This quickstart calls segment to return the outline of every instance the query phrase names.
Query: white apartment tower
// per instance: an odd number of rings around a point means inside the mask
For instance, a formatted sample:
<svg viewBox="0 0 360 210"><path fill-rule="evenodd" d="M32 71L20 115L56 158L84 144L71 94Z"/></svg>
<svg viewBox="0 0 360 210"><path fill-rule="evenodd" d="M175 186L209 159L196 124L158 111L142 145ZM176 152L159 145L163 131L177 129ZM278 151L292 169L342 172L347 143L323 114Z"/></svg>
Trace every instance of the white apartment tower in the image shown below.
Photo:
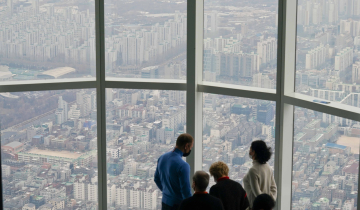
<svg viewBox="0 0 360 210"><path fill-rule="evenodd" d="M345 69L353 64L353 49L349 47L346 48L339 52L337 54L335 57L335 70L341 71L345 70Z"/></svg>
<svg viewBox="0 0 360 210"><path fill-rule="evenodd" d="M108 103L113 101L114 99L114 94L112 89L111 88L107 88L106 91L106 102Z"/></svg>
<svg viewBox="0 0 360 210"><path fill-rule="evenodd" d="M92 108L91 97L90 95L85 93L86 92L81 91L76 93L76 102L79 106L81 114L81 116L85 116L89 115Z"/></svg>
<svg viewBox="0 0 360 210"><path fill-rule="evenodd" d="M80 181L74 183L74 198L80 200L87 200L87 191L88 191L87 187L88 187L86 183L82 182L78 182Z"/></svg>
<svg viewBox="0 0 360 210"><path fill-rule="evenodd" d="M217 11L213 11L211 14L211 31L212 33L216 33L218 29L218 13Z"/></svg>
<svg viewBox="0 0 360 210"><path fill-rule="evenodd" d="M74 183L74 198L80 200L96 202L98 202L98 183L94 181L98 177L94 177L92 182L84 181L86 180L82 179Z"/></svg>
<svg viewBox="0 0 360 210"><path fill-rule="evenodd" d="M5 177L9 177L11 174L11 170L10 166L6 165L2 165L2 176Z"/></svg>
<svg viewBox="0 0 360 210"><path fill-rule="evenodd" d="M64 113L63 111L63 119L65 123L68 119L68 104L67 102L63 100L62 96L59 96L58 104L58 108L61 109L63 109Z"/></svg>
<svg viewBox="0 0 360 210"><path fill-rule="evenodd" d="M352 82L354 83L360 80L360 62L357 62L353 64L352 69Z"/></svg>
<svg viewBox="0 0 360 210"><path fill-rule="evenodd" d="M323 45L321 43L321 45L309 51L308 52L306 55L306 69L314 69L318 67L320 65L325 63L326 58L327 54L326 50L327 48Z"/></svg>
<svg viewBox="0 0 360 210"><path fill-rule="evenodd" d="M330 24L334 24L338 22L339 16L339 10L338 6L339 4L338 0L332 0L328 2L329 6L328 21Z"/></svg>
<svg viewBox="0 0 360 210"><path fill-rule="evenodd" d="M10 16L12 16L13 12L13 0L7 0L7 5Z"/></svg>
<svg viewBox="0 0 360 210"><path fill-rule="evenodd" d="M39 13L39 0L33 0L32 5L33 3L33 8L35 15L38 15Z"/></svg>
<svg viewBox="0 0 360 210"><path fill-rule="evenodd" d="M277 39L273 37L270 37L265 40L261 39L257 44L257 49L259 67L261 64L265 64L276 59L277 49Z"/></svg>

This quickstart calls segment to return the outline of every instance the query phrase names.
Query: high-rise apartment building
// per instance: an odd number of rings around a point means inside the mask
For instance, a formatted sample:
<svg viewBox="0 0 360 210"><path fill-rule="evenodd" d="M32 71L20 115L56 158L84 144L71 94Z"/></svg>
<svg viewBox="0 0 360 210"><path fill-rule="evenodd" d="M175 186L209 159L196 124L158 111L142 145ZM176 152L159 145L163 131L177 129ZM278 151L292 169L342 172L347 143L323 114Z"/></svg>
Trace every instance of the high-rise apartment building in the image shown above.
<svg viewBox="0 0 360 210"><path fill-rule="evenodd" d="M74 182L74 188L73 186L74 194L74 198L77 199L85 201L89 201L96 202L98 201L98 190L97 177L93 177L90 182L86 180L85 177L83 177L78 180L79 181Z"/></svg>
<svg viewBox="0 0 360 210"><path fill-rule="evenodd" d="M32 5L33 3L33 10L36 16L37 15L39 14L39 0L33 0Z"/></svg>
<svg viewBox="0 0 360 210"><path fill-rule="evenodd" d="M277 39L273 37L270 37L266 39L261 39L257 44L258 63L259 67L261 64L265 64L276 59L277 53Z"/></svg>
<svg viewBox="0 0 360 210"><path fill-rule="evenodd" d="M346 47L346 48L339 52L337 54L335 57L335 70L342 71L344 70L353 64L353 48L349 47Z"/></svg>
<svg viewBox="0 0 360 210"><path fill-rule="evenodd" d="M252 86L257 87L271 89L275 89L276 85L276 82L274 80L270 79L268 75L260 73L259 73L252 75Z"/></svg>
<svg viewBox="0 0 360 210"><path fill-rule="evenodd" d="M108 204L112 206L118 207L122 206L123 207L128 207L142 209L148 209L153 210L157 209L157 201L159 193L159 189L154 189L151 187L146 187L140 186L140 183L136 182L129 187L128 183L120 184L108 184Z"/></svg>
<svg viewBox="0 0 360 210"><path fill-rule="evenodd" d="M80 111L82 117L85 116L89 115L92 109L92 106L91 97L92 99L91 95L87 94L86 95L84 91L81 91L76 93L76 103L78 104Z"/></svg>
<svg viewBox="0 0 360 210"><path fill-rule="evenodd" d="M7 0L7 6L10 16L12 16L13 12L13 0Z"/></svg>
<svg viewBox="0 0 360 210"><path fill-rule="evenodd" d="M11 167L7 165L2 165L2 169L1 167L2 172L2 176L5 177L6 177L10 176L11 172Z"/></svg>
<svg viewBox="0 0 360 210"><path fill-rule="evenodd" d="M339 9L338 4L339 6L338 0L331 0L327 2L329 10L328 8L328 14L327 18L329 23L332 24L337 23L339 18Z"/></svg>
<svg viewBox="0 0 360 210"><path fill-rule="evenodd" d="M273 106L269 102L265 102L260 104L257 106L257 121L261 122L267 125L270 125L271 120L272 121L274 114Z"/></svg>
<svg viewBox="0 0 360 210"><path fill-rule="evenodd" d="M211 14L211 33L216 33L218 29L218 13L217 11L213 11Z"/></svg>
<svg viewBox="0 0 360 210"><path fill-rule="evenodd" d="M305 60L306 65L306 69L314 69L321 65L325 63L326 58L327 54L327 48L323 45L321 43L321 45L309 51L308 52L306 55L306 62Z"/></svg>
<svg viewBox="0 0 360 210"><path fill-rule="evenodd" d="M352 65L352 83L360 82L360 62L358 61L356 62Z"/></svg>
<svg viewBox="0 0 360 210"><path fill-rule="evenodd" d="M62 96L59 96L58 105L58 109L63 109L64 113L63 111L63 119L65 123L68 119L68 104L67 102L63 100Z"/></svg>

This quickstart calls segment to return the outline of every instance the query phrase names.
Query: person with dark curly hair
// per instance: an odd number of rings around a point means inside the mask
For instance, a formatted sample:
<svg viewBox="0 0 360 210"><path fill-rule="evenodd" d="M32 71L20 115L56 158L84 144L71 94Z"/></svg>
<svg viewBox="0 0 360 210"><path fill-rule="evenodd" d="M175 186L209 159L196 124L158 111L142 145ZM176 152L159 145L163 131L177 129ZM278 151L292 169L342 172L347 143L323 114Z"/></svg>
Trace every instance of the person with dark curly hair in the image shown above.
<svg viewBox="0 0 360 210"><path fill-rule="evenodd" d="M243 179L244 188L247 193L248 201L249 199L250 209L252 209L255 198L260 195L265 193L271 196L274 201L276 200L277 192L277 187L274 178L273 172L268 163L266 163L270 160L272 153L271 148L267 146L265 142L261 140L256 141L252 142L249 153L250 158L253 160L253 165Z"/></svg>
<svg viewBox="0 0 360 210"><path fill-rule="evenodd" d="M267 194L262 194L258 196L257 196L255 200L254 201L252 210L272 210L275 206L275 202L271 196Z"/></svg>

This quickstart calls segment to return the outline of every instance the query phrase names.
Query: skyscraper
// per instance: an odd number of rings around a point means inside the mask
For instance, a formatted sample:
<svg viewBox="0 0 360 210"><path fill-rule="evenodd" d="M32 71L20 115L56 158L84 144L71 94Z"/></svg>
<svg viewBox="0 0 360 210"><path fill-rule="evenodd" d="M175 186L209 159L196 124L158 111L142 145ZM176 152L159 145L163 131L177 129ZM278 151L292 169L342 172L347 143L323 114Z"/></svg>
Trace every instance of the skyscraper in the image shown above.
<svg viewBox="0 0 360 210"><path fill-rule="evenodd" d="M335 57L335 70L342 71L344 70L353 64L354 55L353 50L351 47L348 47L339 52L337 54Z"/></svg>
<svg viewBox="0 0 360 210"><path fill-rule="evenodd" d="M35 15L39 14L39 0L33 0L33 8Z"/></svg>
<svg viewBox="0 0 360 210"><path fill-rule="evenodd" d="M277 53L277 39L273 37L270 37L265 40L262 37L260 40L257 44L257 53L259 57L258 62L260 67L261 64L265 64L276 59Z"/></svg>
<svg viewBox="0 0 360 210"><path fill-rule="evenodd" d="M67 102L63 100L62 96L59 96L58 105L58 109L62 109L63 111L63 117L62 115L63 122L66 122L68 119L68 104Z"/></svg>
<svg viewBox="0 0 360 210"><path fill-rule="evenodd" d="M114 99L114 94L112 89L111 88L107 88L109 89L106 89L106 102L108 103L113 101Z"/></svg>
<svg viewBox="0 0 360 210"><path fill-rule="evenodd" d="M271 121L274 116L274 111L272 106L271 103L267 102L262 102L264 103L260 103L257 107L257 121L261 122L267 125L270 125Z"/></svg>
<svg viewBox="0 0 360 210"><path fill-rule="evenodd" d="M7 4L8 10L10 14L11 17L13 13L13 1L11 0L7 0Z"/></svg>
<svg viewBox="0 0 360 210"><path fill-rule="evenodd" d="M213 11L213 13L211 15L211 33L213 33L213 34L217 32L218 28L218 15L217 11Z"/></svg>
<svg viewBox="0 0 360 210"><path fill-rule="evenodd" d="M352 82L354 83L359 81L360 79L360 62L357 62L353 64L352 67Z"/></svg>

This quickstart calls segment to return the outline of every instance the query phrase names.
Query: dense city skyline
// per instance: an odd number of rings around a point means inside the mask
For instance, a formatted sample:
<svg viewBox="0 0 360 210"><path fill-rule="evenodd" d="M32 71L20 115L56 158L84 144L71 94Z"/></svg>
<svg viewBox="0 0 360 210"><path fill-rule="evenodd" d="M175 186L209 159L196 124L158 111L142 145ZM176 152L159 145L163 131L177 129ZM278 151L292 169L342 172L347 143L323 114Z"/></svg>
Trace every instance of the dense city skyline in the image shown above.
<svg viewBox="0 0 360 210"><path fill-rule="evenodd" d="M95 89L30 92L0 93L0 116L3 196L5 209L35 210L40 209L98 209L97 109ZM108 209L160 209L162 194L153 181L157 160L160 155L173 149L177 136L186 131L186 91L112 89L106 88L106 157ZM50 0L0 0L0 82L73 78L94 78L96 65L95 26L95 2L91 0L60 1ZM360 70L359 50L360 41L360 4L355 0L300 0L297 9L297 38L295 92L346 105L360 107ZM186 80L187 1L162 1L123 0L119 1L105 1L105 68L107 77ZM292 195L292 210L312 209L354 209L357 205L360 126L358 122L327 114L296 107L294 111L294 133ZM204 0L204 29L203 80L208 81L270 89L276 89L278 14L278 2L273 0L247 2L231 0L224 1ZM207 171L214 161L224 161L230 168L230 177L240 183L252 164L248 151L253 140L262 139L275 151L275 102L203 93L203 115L202 119L203 137L203 170ZM269 163L274 170L274 155ZM210 188L215 182L211 179Z"/></svg>

